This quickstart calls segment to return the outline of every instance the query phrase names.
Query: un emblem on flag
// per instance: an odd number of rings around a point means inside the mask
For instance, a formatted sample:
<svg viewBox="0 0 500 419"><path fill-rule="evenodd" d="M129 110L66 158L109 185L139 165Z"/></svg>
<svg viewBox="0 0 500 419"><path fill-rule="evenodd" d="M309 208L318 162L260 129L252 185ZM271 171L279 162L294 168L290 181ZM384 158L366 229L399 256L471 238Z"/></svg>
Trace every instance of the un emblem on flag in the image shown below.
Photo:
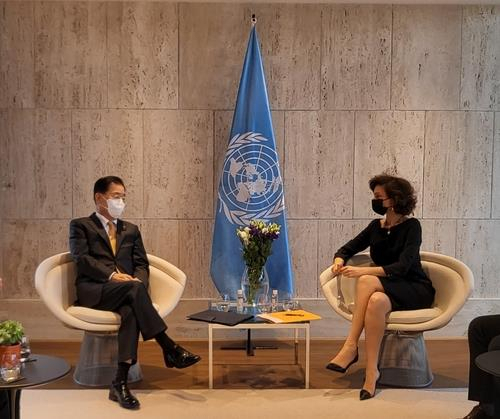
<svg viewBox="0 0 500 419"><path fill-rule="evenodd" d="M269 140L258 133L250 132L243 134L237 134L230 141L225 158L219 192L219 199L226 218L232 223L238 225L248 225L252 219L269 220L280 216L284 210L283 187L279 169L278 157L274 148L266 144Z"/></svg>

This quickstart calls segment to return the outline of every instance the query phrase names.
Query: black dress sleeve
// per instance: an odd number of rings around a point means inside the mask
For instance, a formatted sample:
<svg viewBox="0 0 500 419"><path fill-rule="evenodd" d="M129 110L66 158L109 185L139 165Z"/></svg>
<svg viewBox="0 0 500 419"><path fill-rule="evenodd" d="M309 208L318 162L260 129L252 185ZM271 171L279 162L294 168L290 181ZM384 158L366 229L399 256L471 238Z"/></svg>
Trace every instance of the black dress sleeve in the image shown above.
<svg viewBox="0 0 500 419"><path fill-rule="evenodd" d="M375 225L375 223L381 222L377 219L372 221L369 225L354 238L338 249L334 256L334 258L339 257L343 259L345 264L351 257L360 252L366 249L370 244L371 232Z"/></svg>
<svg viewBox="0 0 500 419"><path fill-rule="evenodd" d="M416 219L412 219L413 221L408 220L411 223L408 228L407 234L398 261L387 265L383 265L382 267L388 277L395 276L404 276L408 274L408 272L415 262L420 257L419 254L420 247L422 240L422 232L420 222Z"/></svg>

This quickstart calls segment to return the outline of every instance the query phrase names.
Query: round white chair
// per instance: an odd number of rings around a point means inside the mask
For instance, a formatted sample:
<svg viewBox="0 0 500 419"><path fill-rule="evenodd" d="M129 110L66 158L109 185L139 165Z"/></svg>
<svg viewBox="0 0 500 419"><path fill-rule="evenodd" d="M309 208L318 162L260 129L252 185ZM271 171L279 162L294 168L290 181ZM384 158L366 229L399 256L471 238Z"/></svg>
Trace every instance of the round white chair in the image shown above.
<svg viewBox="0 0 500 419"><path fill-rule="evenodd" d="M76 297L75 281L76 277L76 267L70 253L60 253L44 260L38 267L35 273L35 287L42 300L53 314L67 327L84 331L84 336L80 351L79 361L73 376L75 382L82 385L91 386L108 386L116 374L118 345L117 334L121 320L120 315L110 311L97 310L75 305ZM177 305L183 293L186 282L186 274L168 262L158 257L148 254L150 274L149 279L149 291L153 304L162 318L166 317ZM134 382L142 379L142 373L138 362L129 370L129 382Z"/></svg>
<svg viewBox="0 0 500 419"><path fill-rule="evenodd" d="M427 353L422 332L441 328L448 324L456 313L461 309L472 291L474 279L471 270L462 262L452 257L435 253L420 251L423 269L431 280L436 291L434 303L431 308L426 309L390 312L387 319L386 330L382 341L379 360L380 384L402 387L426 387L432 383L433 377L428 360ZM330 265L320 276L321 287L326 298L336 313L345 319L351 322L354 309L356 279L336 277L332 274ZM373 262L368 254L357 254L346 263L353 266L371 266Z"/></svg>

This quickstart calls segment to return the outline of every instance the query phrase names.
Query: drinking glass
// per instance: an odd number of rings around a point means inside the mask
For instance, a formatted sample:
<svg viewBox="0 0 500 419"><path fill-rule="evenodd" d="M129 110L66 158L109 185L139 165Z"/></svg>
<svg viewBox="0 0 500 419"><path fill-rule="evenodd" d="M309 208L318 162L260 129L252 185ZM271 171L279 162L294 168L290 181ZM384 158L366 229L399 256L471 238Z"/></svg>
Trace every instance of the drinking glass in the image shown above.
<svg viewBox="0 0 500 419"><path fill-rule="evenodd" d="M10 353L4 353L0 361L0 374L2 379L6 382L11 382L19 379L21 367L20 358L17 353L8 352Z"/></svg>
<svg viewBox="0 0 500 419"><path fill-rule="evenodd" d="M282 297L281 302L283 309L284 310L293 310L298 308L298 302L294 300L294 295L291 293L284 292Z"/></svg>
<svg viewBox="0 0 500 419"><path fill-rule="evenodd" d="M264 313L266 313L270 311L271 307L269 302L269 298L267 294L264 293L257 296L257 305L259 312Z"/></svg>
<svg viewBox="0 0 500 419"><path fill-rule="evenodd" d="M228 312L230 308L230 298L228 294L222 294L220 298L216 303L216 308L219 312L220 311Z"/></svg>

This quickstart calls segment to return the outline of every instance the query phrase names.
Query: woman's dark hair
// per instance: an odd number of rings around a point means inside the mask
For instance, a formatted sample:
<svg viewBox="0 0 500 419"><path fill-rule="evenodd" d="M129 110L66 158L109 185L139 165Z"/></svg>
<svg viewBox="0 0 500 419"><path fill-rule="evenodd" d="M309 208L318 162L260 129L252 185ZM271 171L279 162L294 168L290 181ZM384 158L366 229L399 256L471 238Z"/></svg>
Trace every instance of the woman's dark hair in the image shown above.
<svg viewBox="0 0 500 419"><path fill-rule="evenodd" d="M122 185L125 189L124 181L123 183L122 179L116 176L107 176L99 179L95 182L93 191L94 193L94 200L95 198L95 194L98 193L105 194L108 190L111 184L114 183L120 185Z"/></svg>
<svg viewBox="0 0 500 419"><path fill-rule="evenodd" d="M405 179L393 176L383 173L383 174L375 176L369 180L369 186L372 191L379 185L383 187L389 199L390 197L394 202L393 208L396 213L403 215L407 215L412 214L416 206L417 200L413 186Z"/></svg>

